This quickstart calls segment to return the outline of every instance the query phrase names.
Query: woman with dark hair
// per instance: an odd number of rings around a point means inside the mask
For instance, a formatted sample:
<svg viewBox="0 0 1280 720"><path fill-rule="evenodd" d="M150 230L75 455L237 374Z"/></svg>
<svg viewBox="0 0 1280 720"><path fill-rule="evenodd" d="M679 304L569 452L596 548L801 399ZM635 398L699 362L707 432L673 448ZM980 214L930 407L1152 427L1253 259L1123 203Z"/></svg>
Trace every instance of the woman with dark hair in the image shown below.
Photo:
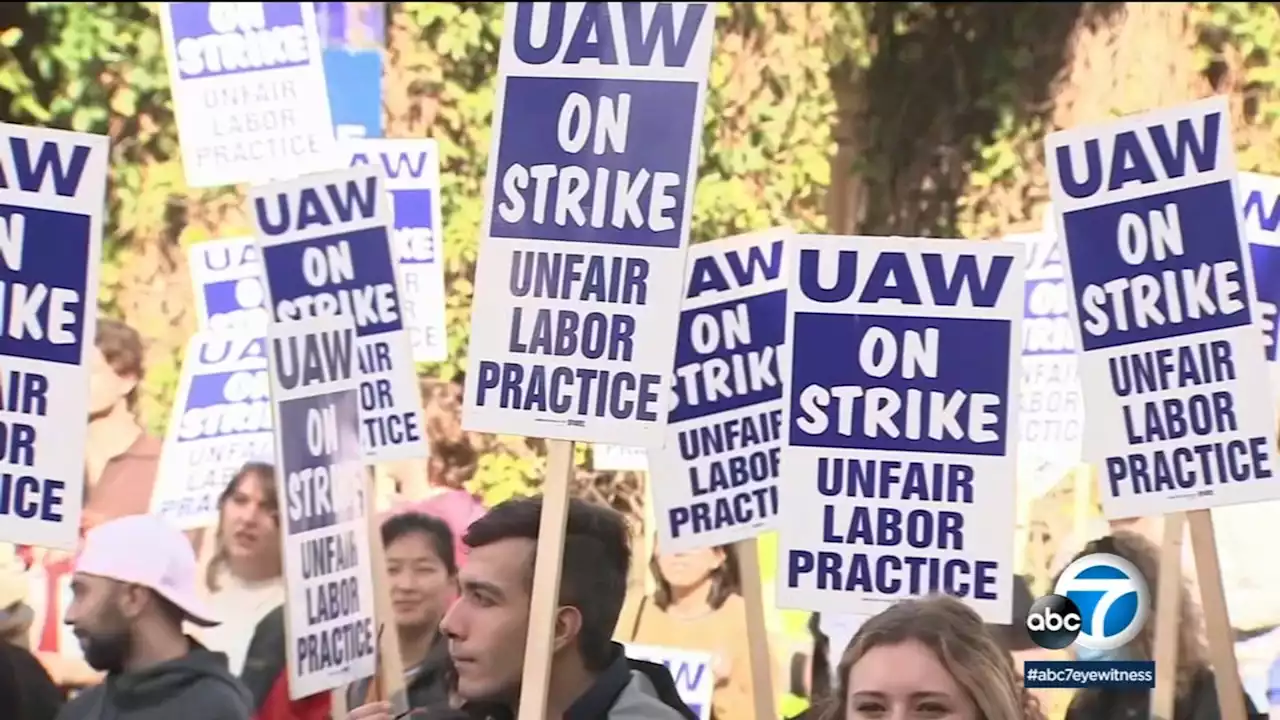
<svg viewBox="0 0 1280 720"><path fill-rule="evenodd" d="M730 545L669 554L655 553L649 565L656 587L652 595L643 597L637 606L625 608L618 626L617 639L622 642L709 652L714 656L712 670L716 683L712 704L712 719L731 720L753 716L753 692L746 629L746 610L736 556Z"/></svg>
<svg viewBox="0 0 1280 720"><path fill-rule="evenodd" d="M285 648L283 559L275 468L268 463L248 462L239 469L218 499L219 518L214 539L216 545L202 584L210 607L223 622L201 633L200 638L208 649L227 654L229 670L240 678L252 693L255 706L254 720L325 720L331 708L329 692L294 701L288 698Z"/></svg>
<svg viewBox="0 0 1280 720"><path fill-rule="evenodd" d="M409 512L393 515L382 524L381 529L392 606L402 662L405 670L405 686L409 707L444 712L449 708L452 677L447 638L439 630L440 621L458 596L457 567L452 533L446 522L436 517L420 513ZM348 707L355 708L366 703L372 678L367 678L347 687Z"/></svg>
<svg viewBox="0 0 1280 720"><path fill-rule="evenodd" d="M1174 720L1218 720L1220 716L1214 679L1202 633L1203 626L1199 608L1185 582L1179 592L1179 629L1175 692ZM1147 690L1083 689L1075 694L1066 713L1066 720L1106 720L1149 716L1150 694ZM1071 561L1095 553L1116 555L1132 563L1153 590L1150 618L1157 617L1155 588L1159 587L1160 549L1143 535L1128 531L1118 531L1087 544ZM1095 653L1075 646L1077 660L1121 660L1150 661L1154 659L1154 621L1148 621L1136 637L1122 648L1104 653ZM1253 716L1259 712L1246 694L1245 699L1247 711Z"/></svg>

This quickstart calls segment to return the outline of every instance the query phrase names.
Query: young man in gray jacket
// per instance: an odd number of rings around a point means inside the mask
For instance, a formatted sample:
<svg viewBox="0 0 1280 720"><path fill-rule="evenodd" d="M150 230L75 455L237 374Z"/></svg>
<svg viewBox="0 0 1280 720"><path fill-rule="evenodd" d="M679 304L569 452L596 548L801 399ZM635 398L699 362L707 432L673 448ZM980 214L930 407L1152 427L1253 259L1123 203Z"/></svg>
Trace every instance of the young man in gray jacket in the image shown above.
<svg viewBox="0 0 1280 720"><path fill-rule="evenodd" d="M135 515L109 521L88 532L72 578L73 599L64 619L73 628L89 665L107 674L104 682L79 694L59 712L58 720L173 720L251 720L251 702L247 689L227 671L226 656L206 650L183 633L184 620L203 626L217 625L197 593L196 559L186 536L153 515Z"/></svg>
<svg viewBox="0 0 1280 720"><path fill-rule="evenodd" d="M669 673L663 666L629 660L612 637L623 604L631 556L629 534L623 517L612 509L573 499L569 505L558 606L555 617L548 704L542 717L546 720L697 720L679 697ZM541 496L513 499L495 507L471 525L462 540L469 549L467 564L458 572L461 596L442 620L441 629L448 638L461 717L498 720L513 719L518 708L542 504ZM392 720L390 704L376 703L352 710L348 720Z"/></svg>

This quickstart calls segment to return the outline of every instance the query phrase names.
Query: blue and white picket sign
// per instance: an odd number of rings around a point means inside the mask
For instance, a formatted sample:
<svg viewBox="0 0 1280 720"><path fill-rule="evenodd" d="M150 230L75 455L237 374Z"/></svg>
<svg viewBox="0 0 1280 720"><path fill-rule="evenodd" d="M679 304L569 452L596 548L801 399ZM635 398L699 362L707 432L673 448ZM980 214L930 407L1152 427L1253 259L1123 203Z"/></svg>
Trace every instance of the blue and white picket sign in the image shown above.
<svg viewBox="0 0 1280 720"><path fill-rule="evenodd" d="M237 470L249 461L269 461L272 456L272 417L265 338L238 332L197 332L188 343L162 451L159 475L152 498L152 511L182 530L215 525L218 518L217 500Z"/></svg>
<svg viewBox="0 0 1280 720"><path fill-rule="evenodd" d="M627 643L625 649L627 657L637 660L662 664L666 666L675 682L677 691L684 702L701 720L710 720L715 682L712 666L713 659L710 653L673 648Z"/></svg>
<svg viewBox="0 0 1280 720"><path fill-rule="evenodd" d="M1110 518L1154 515L1280 498L1274 456L1275 410L1264 388L1269 380L1262 338L1255 325L1256 298L1250 254L1243 251L1241 209L1232 188L1237 178L1226 98L1219 97L1052 134L1045 140L1051 193L1072 300L1071 314L1088 417L1084 438L1085 458L1098 468L1104 514Z"/></svg>
<svg viewBox="0 0 1280 720"><path fill-rule="evenodd" d="M404 321L410 336L413 360L417 362L438 362L448 358L443 257L443 224L440 206L439 160L436 141L432 139L368 139L344 141L340 146L349 166L376 165L383 170L393 212L394 227L392 256L399 273Z"/></svg>
<svg viewBox="0 0 1280 720"><path fill-rule="evenodd" d="M313 2L176 2L162 4L161 20L186 181L193 188L239 184L278 177L281 171L300 174L333 167L336 147Z"/></svg>
<svg viewBox="0 0 1280 720"><path fill-rule="evenodd" d="M684 273L716 6L707 2L508 2L500 54L494 145L489 160L462 423L467 430L589 442L621 442L647 448L663 443L680 301L677 286Z"/></svg>
<svg viewBox="0 0 1280 720"><path fill-rule="evenodd" d="M335 132L339 141L349 138L377 138L383 136L383 57L386 45L387 7L385 2L314 2L315 6L326 82Z"/></svg>
<svg viewBox="0 0 1280 720"><path fill-rule="evenodd" d="M104 136L0 123L0 246L0 349L0 542L73 549L78 543L82 510L91 359L97 354L94 344L109 140Z"/></svg>
<svg viewBox="0 0 1280 720"><path fill-rule="evenodd" d="M1006 240L1025 244L1027 251L1026 283L1022 332L1022 379L1018 463L1019 490L1026 496L1037 497L1049 491L1074 466L1081 462L1084 412L1078 376L1075 344L1069 313L1069 295L1061 256L1053 233L1041 232L1007 236Z"/></svg>
<svg viewBox="0 0 1280 720"><path fill-rule="evenodd" d="M327 172L251 188L248 206L263 264L268 312L272 322L337 315L352 317L357 327L360 380L361 438L366 462L419 458L427 455L421 396L409 346L391 248L391 214L380 168L369 165Z"/></svg>
<svg viewBox="0 0 1280 720"><path fill-rule="evenodd" d="M784 419L787 435L782 462L788 481L780 484L778 607L872 616L897 600L941 591L962 599L991 624L1011 622L1014 548L1016 445L1025 248L1021 243L923 239L801 235L787 242L787 326L782 367L789 368Z"/></svg>
<svg viewBox="0 0 1280 720"><path fill-rule="evenodd" d="M1254 316L1262 332L1264 348L1270 373L1273 398L1280 405L1280 355L1277 351L1278 331L1277 312L1280 307L1280 178L1252 173L1240 173L1238 182L1239 198L1243 200L1244 236L1248 246L1252 264L1258 301Z"/></svg>
<svg viewBox="0 0 1280 720"><path fill-rule="evenodd" d="M778 513L778 484L782 449L783 387L779 355L786 324L785 239L794 233L786 227L696 244L690 248L676 351L672 403L665 447L648 451L658 542L665 552L679 552L743 541L776 528Z"/></svg>
<svg viewBox="0 0 1280 720"><path fill-rule="evenodd" d="M268 320L259 251L253 237L235 237L205 241L192 245L187 253L197 313L197 330L232 331L253 330L256 337L264 337Z"/></svg>
<svg viewBox="0 0 1280 720"><path fill-rule="evenodd" d="M286 640L289 694L293 700L343 686L376 672L377 640L374 590L367 516L370 505L365 496L367 477L360 441L360 383L357 377L358 332L349 316L330 316L272 323L268 331L271 403L280 429L275 435L275 454L281 502L281 529L288 616Z"/></svg>

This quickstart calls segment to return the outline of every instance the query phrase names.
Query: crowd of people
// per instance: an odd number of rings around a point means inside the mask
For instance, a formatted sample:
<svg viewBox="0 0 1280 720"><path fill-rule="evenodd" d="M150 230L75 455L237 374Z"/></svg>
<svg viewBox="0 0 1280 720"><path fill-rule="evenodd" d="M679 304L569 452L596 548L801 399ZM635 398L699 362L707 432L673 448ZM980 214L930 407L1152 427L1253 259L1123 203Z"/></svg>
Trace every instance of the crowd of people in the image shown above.
<svg viewBox="0 0 1280 720"><path fill-rule="evenodd" d="M105 319L98 322L91 386L90 443L86 472L86 531L78 554L14 547L0 571L0 705L13 720L290 720L426 718L513 718L518 703L541 507L540 496L512 499L487 510L464 491L447 492L392 506L379 520L395 631L404 672L404 697L381 697L367 678L340 691L291 700L287 685L284 581L275 470L269 462L250 462L239 468L217 500L218 523L207 531L183 533L147 513L158 466L160 443L139 425L134 406L143 371L141 339L125 324ZM709 651L715 680L711 716L717 720L751 718L754 711L742 578L730 547L633 556L631 531L619 512L575 499L570 504L554 633L547 716L570 720L695 718L665 666L626 657L623 643ZM1022 687L1021 662L1069 656L1035 646L1022 624L987 626L965 605L944 596L906 600L869 619L814 615L810 622L813 645L798 657L791 687L812 703L801 717L827 720L905 718L1004 720L1045 718L1040 698ZM1218 719L1217 695L1192 593L1183 588L1175 720ZM1075 693L1066 720L1147 717L1149 693L1089 690ZM1085 544L1075 556L1102 551L1126 558L1156 587L1160 571L1158 549L1140 533L1118 529ZM1108 659L1151 660L1153 623ZM1026 616L1033 599L1027 580L1015 578L1014 618ZM637 593L630 582L632 562L646 562L652 591ZM396 705L414 713L393 714Z"/></svg>

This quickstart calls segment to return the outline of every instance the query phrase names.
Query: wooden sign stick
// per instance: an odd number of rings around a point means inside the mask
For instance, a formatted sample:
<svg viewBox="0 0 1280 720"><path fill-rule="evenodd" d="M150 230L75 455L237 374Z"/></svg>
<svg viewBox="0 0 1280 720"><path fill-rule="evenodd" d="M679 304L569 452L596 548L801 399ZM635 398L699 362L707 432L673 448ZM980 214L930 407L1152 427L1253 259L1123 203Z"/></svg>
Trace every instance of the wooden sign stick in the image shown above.
<svg viewBox="0 0 1280 720"><path fill-rule="evenodd" d="M652 477L647 471L644 475L645 494L644 529L644 541L643 554L633 553L633 558L643 558L639 563L633 559L633 565L639 567L642 574L642 587L646 597L652 596L656 590L656 581L649 569L650 565L650 559L654 557L656 549L656 510L654 496L652 489Z"/></svg>
<svg viewBox="0 0 1280 720"><path fill-rule="evenodd" d="M568 515L569 489L574 467L574 441L548 440L548 466L542 490L543 496L536 555L518 715L519 720L546 720L547 707L556 614Z"/></svg>
<svg viewBox="0 0 1280 720"><path fill-rule="evenodd" d="M752 682L754 718L771 718L777 716L773 676L773 659L770 651L768 631L765 621L762 581L759 559L757 538L735 542L734 547L738 557L743 596L746 609L746 620Z"/></svg>
<svg viewBox="0 0 1280 720"><path fill-rule="evenodd" d="M1234 635L1227 612L1212 518L1209 509L1186 512L1199 583L1210 658L1218 700L1221 720L1247 720L1245 698L1234 654Z"/></svg>
<svg viewBox="0 0 1280 720"><path fill-rule="evenodd" d="M399 645L399 635L394 624L394 612L390 595L390 584L381 533L380 523L376 514L375 482L373 469L369 468L368 481L364 495L366 516L368 524L371 570L374 583L375 607L374 619L378 640L377 668L370 689L376 690L379 700L391 701L395 713L402 713L408 710L404 676L404 668Z"/></svg>
<svg viewBox="0 0 1280 720"><path fill-rule="evenodd" d="M1161 546L1159 583L1155 603L1156 614L1153 658L1155 662L1155 683L1150 704L1151 720L1173 720L1176 694L1177 661L1179 654L1180 599L1183 579L1181 569L1182 546L1186 516L1182 513L1166 514Z"/></svg>

